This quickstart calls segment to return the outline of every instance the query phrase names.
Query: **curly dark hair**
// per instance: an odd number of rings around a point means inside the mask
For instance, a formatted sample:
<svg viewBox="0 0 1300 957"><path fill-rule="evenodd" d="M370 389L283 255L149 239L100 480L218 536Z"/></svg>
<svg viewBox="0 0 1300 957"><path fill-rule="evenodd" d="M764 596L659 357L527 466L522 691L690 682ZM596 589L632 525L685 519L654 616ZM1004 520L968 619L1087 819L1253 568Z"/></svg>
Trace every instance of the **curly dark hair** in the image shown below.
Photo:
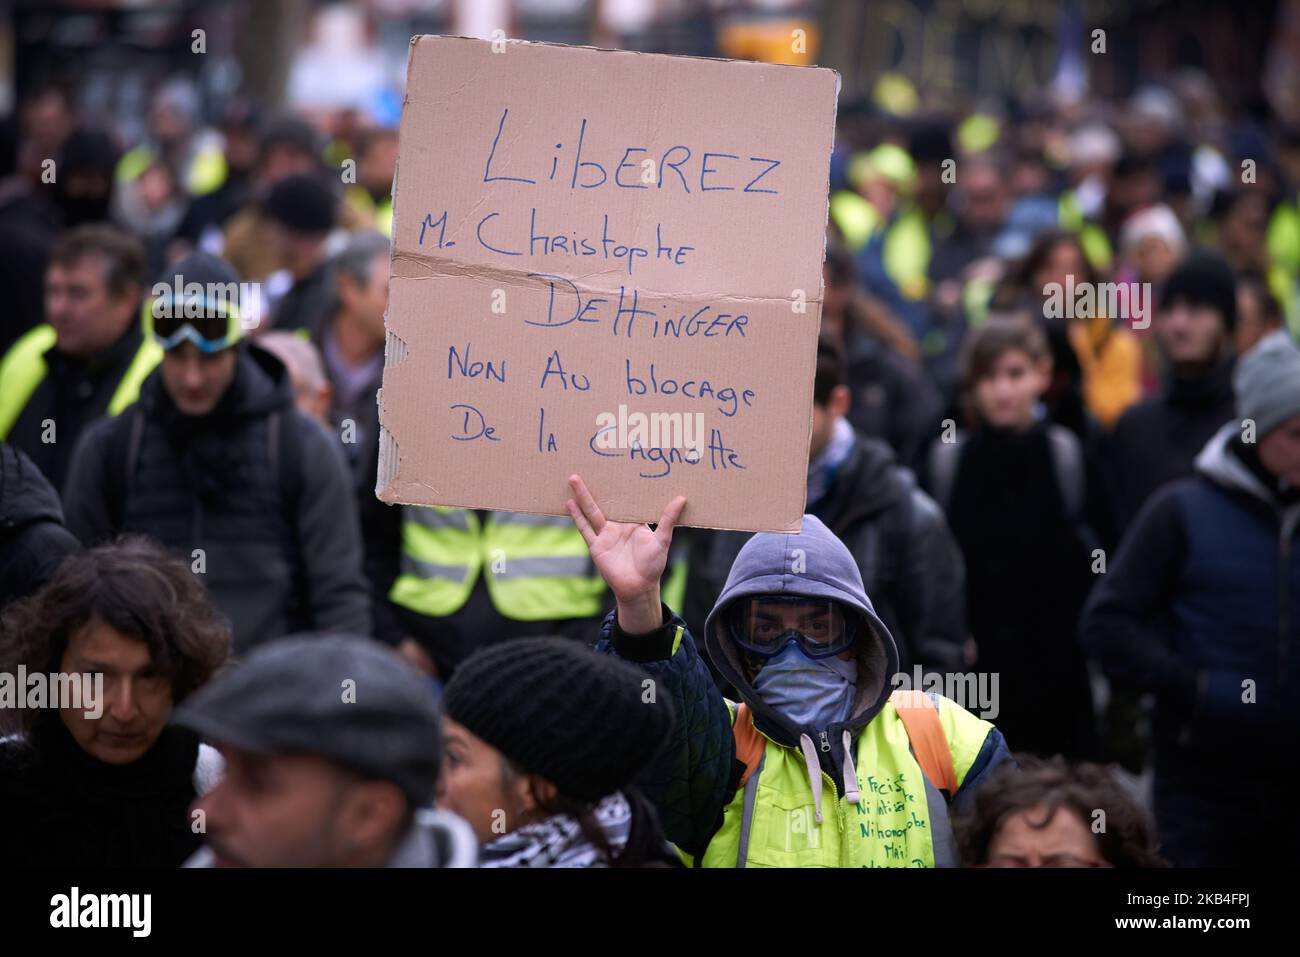
<svg viewBox="0 0 1300 957"><path fill-rule="evenodd" d="M1104 859L1116 868L1144 868L1168 866L1157 851L1152 822L1144 809L1123 790L1108 768L1092 763L1067 764L1060 756L1047 760L1025 754L1016 755L1019 767L1009 764L997 770L989 781L975 791L971 813L954 821L954 829L964 866L986 865L990 845L1004 822L1015 814L1043 806L1049 813L1037 827L1045 827L1059 809L1066 808L1087 823L1098 808L1105 812L1106 829L1095 836Z"/></svg>
<svg viewBox="0 0 1300 957"><path fill-rule="evenodd" d="M202 584L191 573L187 566L150 538L127 536L65 559L50 580L35 594L6 606L0 616L0 671L14 673L20 664L30 672L57 673L70 637L91 622L102 623L148 644L153 666L171 681L173 701L178 703L203 684L228 660L231 638L227 625L218 617ZM52 713L48 709L17 709L8 720L18 726L7 730L28 733Z"/></svg>

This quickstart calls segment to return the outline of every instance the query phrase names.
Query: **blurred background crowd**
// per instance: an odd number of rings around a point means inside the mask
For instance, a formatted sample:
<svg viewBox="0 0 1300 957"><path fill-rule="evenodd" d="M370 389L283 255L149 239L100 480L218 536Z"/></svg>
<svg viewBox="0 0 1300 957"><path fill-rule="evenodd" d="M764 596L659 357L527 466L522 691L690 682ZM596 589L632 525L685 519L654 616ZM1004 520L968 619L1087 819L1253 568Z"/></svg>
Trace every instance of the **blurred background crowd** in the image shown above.
<svg viewBox="0 0 1300 957"><path fill-rule="evenodd" d="M1007 0L489 0L0 2L0 337L0 600L9 604L0 666L58 664L76 630L101 619L128 636L170 627L165 607L114 617L88 599L38 629L34 610L65 558L126 533L151 537L198 575L212 604L236 656L295 631L338 631L378 638L437 689L480 647L547 634L593 643L613 600L569 517L386 506L374 498L394 173L408 38L419 33L515 38L836 67L843 77L831 164L827 250L807 506L852 552L873 605L898 644L902 673L998 675L998 726L1015 752L1116 767L1025 765L1034 807L1075 787L1154 814L1163 854L1176 864L1248 863L1278 853L1203 827L1226 813L1270 820L1294 850L1300 835L1282 804L1300 773L1293 746L1300 676L1300 353L1300 0L1018 3ZM699 637L747 535L683 529L673 541L663 599ZM258 295L192 325L159 318L153 286L178 274L201 283L257 283ZM155 642L152 654L200 657L176 703L227 657L205 637L197 650Z"/></svg>

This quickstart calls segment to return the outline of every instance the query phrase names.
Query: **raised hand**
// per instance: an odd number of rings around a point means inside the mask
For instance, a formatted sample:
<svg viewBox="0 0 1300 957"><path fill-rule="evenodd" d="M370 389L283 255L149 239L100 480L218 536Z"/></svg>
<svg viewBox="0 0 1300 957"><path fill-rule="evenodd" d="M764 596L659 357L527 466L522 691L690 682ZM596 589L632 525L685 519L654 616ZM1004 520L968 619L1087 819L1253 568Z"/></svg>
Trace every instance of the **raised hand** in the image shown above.
<svg viewBox="0 0 1300 957"><path fill-rule="evenodd" d="M607 521L580 476L572 475L568 480L575 496L566 503L569 512L585 541L595 564L616 599L619 625L627 632L633 634L645 633L661 626L660 581L666 566L674 526L687 502L683 496L677 496L667 504L654 531L646 524Z"/></svg>

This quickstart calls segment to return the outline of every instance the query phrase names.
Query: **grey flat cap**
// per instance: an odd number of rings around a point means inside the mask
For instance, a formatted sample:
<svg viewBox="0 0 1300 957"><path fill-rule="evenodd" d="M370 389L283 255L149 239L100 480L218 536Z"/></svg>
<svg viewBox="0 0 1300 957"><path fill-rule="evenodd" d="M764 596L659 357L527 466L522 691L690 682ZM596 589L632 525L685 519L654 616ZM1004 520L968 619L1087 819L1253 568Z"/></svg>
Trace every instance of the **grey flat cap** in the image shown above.
<svg viewBox="0 0 1300 957"><path fill-rule="evenodd" d="M295 635L258 646L241 663L197 691L173 712L172 722L192 729L208 740L263 754L312 753L368 777L393 781L417 807L432 800L441 757L439 717L430 688L420 676L388 648L366 637L335 635Z"/></svg>

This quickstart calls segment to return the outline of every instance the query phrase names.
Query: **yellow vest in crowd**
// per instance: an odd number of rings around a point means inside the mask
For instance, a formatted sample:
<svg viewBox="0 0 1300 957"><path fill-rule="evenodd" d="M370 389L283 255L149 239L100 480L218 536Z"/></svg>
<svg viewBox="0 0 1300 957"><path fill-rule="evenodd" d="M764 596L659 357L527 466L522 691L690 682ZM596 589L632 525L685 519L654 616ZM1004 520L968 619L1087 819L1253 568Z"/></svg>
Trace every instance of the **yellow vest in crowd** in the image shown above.
<svg viewBox="0 0 1300 957"><path fill-rule="evenodd" d="M0 440L6 439L32 395L46 376L48 367L43 355L57 342L57 333L51 325L44 324L31 329L15 342L0 362ZM146 336L112 396L107 409L108 415L116 415L137 400L141 384L162 358L162 350L150 336Z"/></svg>
<svg viewBox="0 0 1300 957"><path fill-rule="evenodd" d="M569 517L510 512L492 512L482 522L473 510L442 507L407 506L403 508L401 572L389 593L391 602L431 618L452 615L466 604L480 572L483 576L495 609L506 618L523 621L561 620L599 615L605 586L590 558L586 544Z"/></svg>
<svg viewBox="0 0 1300 957"><path fill-rule="evenodd" d="M893 698L857 735L855 758L860 797L854 804L839 795L831 778L822 771L822 820L819 825L807 764L799 749L781 745L762 735L762 757L724 811L724 821L698 863L705 867L919 867L956 866L957 859L945 796L923 772L911 749L911 738ZM961 787L992 726L945 697L932 696L952 760L956 788ZM734 720L750 720L747 712L728 702Z"/></svg>

